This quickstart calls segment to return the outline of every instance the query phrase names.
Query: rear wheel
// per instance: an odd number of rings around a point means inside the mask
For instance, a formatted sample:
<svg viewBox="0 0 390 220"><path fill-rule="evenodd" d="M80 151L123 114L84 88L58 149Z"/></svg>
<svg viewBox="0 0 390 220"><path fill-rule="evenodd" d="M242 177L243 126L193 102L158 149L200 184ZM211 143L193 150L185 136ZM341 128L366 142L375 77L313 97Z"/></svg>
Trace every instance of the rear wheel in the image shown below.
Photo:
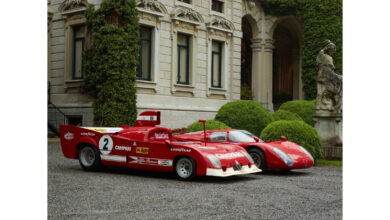
<svg viewBox="0 0 390 220"><path fill-rule="evenodd" d="M256 148L251 148L247 150L247 151L252 158L253 158L255 165L259 168L264 171L267 169L266 160L263 152L260 150Z"/></svg>
<svg viewBox="0 0 390 220"><path fill-rule="evenodd" d="M183 157L178 160L177 161L175 165L175 170L176 176L177 176L182 180L189 180L193 179L196 175L196 164L194 159L190 157Z"/></svg>
<svg viewBox="0 0 390 220"><path fill-rule="evenodd" d="M101 165L100 155L96 147L95 147L87 145L86 146L82 146L79 152L79 160L80 164L84 170L91 171L95 171L100 170L102 166Z"/></svg>

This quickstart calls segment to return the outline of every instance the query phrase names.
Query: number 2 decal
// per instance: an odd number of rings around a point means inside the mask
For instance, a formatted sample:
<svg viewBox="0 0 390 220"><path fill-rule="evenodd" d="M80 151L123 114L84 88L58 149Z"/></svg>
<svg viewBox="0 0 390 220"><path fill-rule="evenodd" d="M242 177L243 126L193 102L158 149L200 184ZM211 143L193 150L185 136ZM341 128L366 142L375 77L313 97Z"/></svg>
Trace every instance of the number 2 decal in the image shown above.
<svg viewBox="0 0 390 220"><path fill-rule="evenodd" d="M112 138L108 135L105 135L101 137L99 141L99 146L100 152L105 155L106 155L110 153L113 147L113 142Z"/></svg>

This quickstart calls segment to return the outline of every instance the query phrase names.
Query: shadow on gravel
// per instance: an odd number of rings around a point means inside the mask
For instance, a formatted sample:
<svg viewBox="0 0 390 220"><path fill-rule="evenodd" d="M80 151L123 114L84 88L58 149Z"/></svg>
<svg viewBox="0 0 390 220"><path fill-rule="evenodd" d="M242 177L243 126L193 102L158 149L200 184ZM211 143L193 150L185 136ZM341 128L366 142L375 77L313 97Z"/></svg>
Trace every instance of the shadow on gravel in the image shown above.
<svg viewBox="0 0 390 220"><path fill-rule="evenodd" d="M93 173L119 174L120 175L133 176L149 178L163 179L176 181L180 181L174 173L164 172L160 172L140 170L136 170L128 168L116 167L111 167L109 166L104 168L100 171L94 172ZM257 179L251 175L241 175L237 176L223 177L203 176L199 176L189 182L210 183L226 184L243 181L247 181ZM75 171L90 173L93 172L84 171L81 167L74 166L65 168L65 169Z"/></svg>
<svg viewBox="0 0 390 220"><path fill-rule="evenodd" d="M275 176L303 176L308 175L311 173L309 172L298 171L280 170L269 170L261 173L260 176L262 175Z"/></svg>

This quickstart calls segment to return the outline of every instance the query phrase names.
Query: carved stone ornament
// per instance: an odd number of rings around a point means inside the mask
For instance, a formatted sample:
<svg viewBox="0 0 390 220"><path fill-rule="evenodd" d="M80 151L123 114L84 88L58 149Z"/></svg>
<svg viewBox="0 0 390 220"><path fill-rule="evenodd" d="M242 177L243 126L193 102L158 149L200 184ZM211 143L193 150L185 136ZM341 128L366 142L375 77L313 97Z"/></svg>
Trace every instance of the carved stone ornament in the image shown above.
<svg viewBox="0 0 390 220"><path fill-rule="evenodd" d="M317 112L324 112L341 113L342 109L342 77L334 72L335 67L333 63L333 59L331 56L336 50L336 45L329 40L325 41L325 47L318 53L317 60L318 69L317 86L317 102L316 106Z"/></svg>
<svg viewBox="0 0 390 220"><path fill-rule="evenodd" d="M137 0L137 6L138 10L142 12L159 16L161 16L161 17L168 13L167 9L166 8L162 3L157 0Z"/></svg>
<svg viewBox="0 0 390 220"><path fill-rule="evenodd" d="M88 2L85 0L64 0L59 7L59 11L62 12L73 11L79 9L84 9L88 7Z"/></svg>
<svg viewBox="0 0 390 220"><path fill-rule="evenodd" d="M219 30L224 32L233 33L234 29L234 26L232 22L224 18L218 16L214 16L213 18L212 16L211 22L208 23L207 28L212 29Z"/></svg>
<svg viewBox="0 0 390 220"><path fill-rule="evenodd" d="M194 10L180 7L175 10L174 11L171 16L173 21L174 20L175 20L189 23L197 25L199 25L202 23L204 23L204 20L201 14Z"/></svg>

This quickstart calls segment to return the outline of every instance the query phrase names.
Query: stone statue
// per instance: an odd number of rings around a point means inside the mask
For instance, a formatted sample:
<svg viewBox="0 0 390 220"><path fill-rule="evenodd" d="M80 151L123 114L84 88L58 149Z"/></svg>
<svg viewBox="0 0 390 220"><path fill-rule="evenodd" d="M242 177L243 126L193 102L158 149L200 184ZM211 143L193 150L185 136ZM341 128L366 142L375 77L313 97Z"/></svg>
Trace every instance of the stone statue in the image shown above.
<svg viewBox="0 0 390 220"><path fill-rule="evenodd" d="M334 72L335 67L333 63L333 59L331 56L336 50L336 45L329 40L325 40L325 47L318 53L317 58L318 73L317 82L317 101L316 108L317 112L322 111L326 112L341 113L342 111L342 77Z"/></svg>

